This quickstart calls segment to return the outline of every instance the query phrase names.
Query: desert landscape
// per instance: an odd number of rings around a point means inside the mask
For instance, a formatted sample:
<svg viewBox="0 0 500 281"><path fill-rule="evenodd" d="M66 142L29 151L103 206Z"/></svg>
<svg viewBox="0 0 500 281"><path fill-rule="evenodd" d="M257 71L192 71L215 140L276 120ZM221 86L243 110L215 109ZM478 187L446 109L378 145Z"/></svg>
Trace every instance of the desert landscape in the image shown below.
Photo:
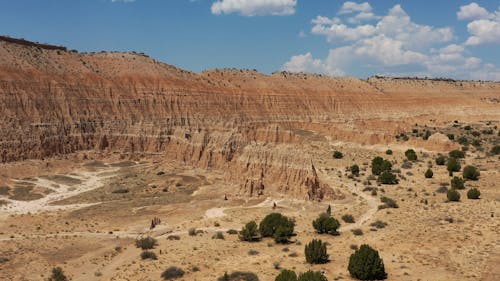
<svg viewBox="0 0 500 281"><path fill-rule="evenodd" d="M267 76L254 70L218 69L194 73L160 62L140 53L116 52L82 53L66 48L0 36L0 280L275 280L285 270L318 272L326 278L306 280L357 280L350 270L350 258L364 243L379 252L388 280L500 280L500 188L500 82L441 79L371 77L367 79L330 77L317 74L279 72ZM293 225L291 230L265 236L262 222L272 213L284 215ZM311 260L305 249L313 239L321 239L329 255L323 260ZM247 223L255 221L259 231L246 237ZM313 227L313 221L323 219L331 224L327 228Z"/></svg>

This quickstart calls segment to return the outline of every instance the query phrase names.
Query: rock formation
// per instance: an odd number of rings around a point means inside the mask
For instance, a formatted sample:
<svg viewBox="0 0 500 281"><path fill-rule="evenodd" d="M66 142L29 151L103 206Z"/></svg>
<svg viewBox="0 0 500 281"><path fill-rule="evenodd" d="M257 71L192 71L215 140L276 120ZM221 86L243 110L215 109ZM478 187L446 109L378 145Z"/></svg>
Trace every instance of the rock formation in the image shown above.
<svg viewBox="0 0 500 281"><path fill-rule="evenodd" d="M336 196L331 188L322 184L307 150L297 150L315 140L302 137L299 132L313 131L331 139L368 143L391 142L394 135L420 118L438 117L445 121L461 116L484 116L498 119L500 112L499 106L500 84L494 82L411 79L398 79L377 77L364 80L352 78L332 78L319 75L296 74L281 72L266 76L255 71L229 69L208 71L196 74L154 60L142 54L110 52L80 53L61 47L0 38L0 158L2 162L49 157L87 150L117 151L128 154L148 152L161 153L169 158L200 167L226 170L229 177L241 183L241 192L251 195L265 194L271 190L313 200Z"/></svg>

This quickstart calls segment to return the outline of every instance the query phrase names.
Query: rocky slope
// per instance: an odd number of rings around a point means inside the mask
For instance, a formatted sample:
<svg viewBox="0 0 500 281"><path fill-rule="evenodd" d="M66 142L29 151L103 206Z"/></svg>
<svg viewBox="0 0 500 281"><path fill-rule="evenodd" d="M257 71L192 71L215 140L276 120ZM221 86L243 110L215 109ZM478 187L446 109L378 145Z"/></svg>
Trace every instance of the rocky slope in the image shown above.
<svg viewBox="0 0 500 281"><path fill-rule="evenodd" d="M320 182L309 147L316 140L307 136L312 130L327 139L351 141L363 143L384 143L394 141L394 135L416 121L432 118L447 122L456 118L483 118L497 120L500 115L500 83L378 78L363 80L352 78L331 78L318 75L279 73L266 76L255 71L227 69L206 71L197 75L156 61L142 54L132 53L78 53L61 47L22 42L0 38L0 158L2 162L57 156L84 150L101 150L105 152L119 152L130 155L146 152L163 154L167 157L200 167L227 170L230 177L241 183L241 193L256 195L272 190L310 199L340 196Z"/></svg>

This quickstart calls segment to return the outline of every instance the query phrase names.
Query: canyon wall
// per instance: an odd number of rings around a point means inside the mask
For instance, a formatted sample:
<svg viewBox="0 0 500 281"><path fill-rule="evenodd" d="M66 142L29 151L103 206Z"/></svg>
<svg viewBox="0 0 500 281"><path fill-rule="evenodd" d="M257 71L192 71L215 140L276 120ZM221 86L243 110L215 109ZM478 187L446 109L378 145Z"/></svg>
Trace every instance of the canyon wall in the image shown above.
<svg viewBox="0 0 500 281"><path fill-rule="evenodd" d="M280 72L272 75L264 75L255 71L229 69L208 71L196 74L156 61L142 54L130 53L81 53L47 45L27 44L0 39L0 159L3 163L28 159L49 157L87 150L117 151L130 154L146 152L163 154L169 158L200 167L227 170L230 178L242 183L240 192L252 195L264 194L268 188L299 197L314 199L336 197L335 193L319 180L312 158L306 153L297 153L296 148L305 141L296 134L296 130L311 130L333 139L374 143L388 141L406 125L419 118L442 118L443 122L451 120L457 116L477 116L498 120L500 113L500 83L469 81L447 81L412 79L373 78L365 80L350 78L333 78L317 75Z"/></svg>

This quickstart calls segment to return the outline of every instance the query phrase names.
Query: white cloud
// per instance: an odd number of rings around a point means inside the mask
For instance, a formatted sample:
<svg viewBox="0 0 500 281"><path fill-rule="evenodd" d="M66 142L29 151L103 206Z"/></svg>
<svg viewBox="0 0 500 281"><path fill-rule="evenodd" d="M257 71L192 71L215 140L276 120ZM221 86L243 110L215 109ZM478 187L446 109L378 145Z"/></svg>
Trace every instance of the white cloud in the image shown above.
<svg viewBox="0 0 500 281"><path fill-rule="evenodd" d="M298 0L220 0L213 3L211 7L211 12L216 15L225 14L237 13L246 16L271 15L291 15L295 13L295 8Z"/></svg>
<svg viewBox="0 0 500 281"><path fill-rule="evenodd" d="M492 13L489 12L484 8L473 2L469 5L461 6L460 10L457 14L457 18L460 20L472 20L467 26L468 31L470 34L469 38L466 40L465 45L478 45L492 43L500 43L500 8L496 11Z"/></svg>
<svg viewBox="0 0 500 281"><path fill-rule="evenodd" d="M472 19L472 20L479 19L489 19L491 16L489 12L484 8L480 6L477 3L473 2L468 5L461 6L459 12L457 12L457 17L459 20L463 20Z"/></svg>
<svg viewBox="0 0 500 281"><path fill-rule="evenodd" d="M400 5L395 5L384 16L378 17L374 24L357 24L347 25L344 21L350 22L350 18L340 17L330 18L319 16L311 21L313 25L311 33L325 37L327 41L336 46L331 48L326 58L315 58L311 52L294 56L283 65L283 69L294 72L316 72L336 76L342 75L361 69L370 74L393 75L414 75L436 77L452 76L456 78L492 80L498 80L500 76L500 70L493 65L486 64L479 58L468 55L465 45L449 44L455 37L451 28L447 27L436 27L415 23ZM371 6L346 2L337 15L350 13L371 12ZM473 30L478 34L484 31L493 34L489 29Z"/></svg>
<svg viewBox="0 0 500 281"><path fill-rule="evenodd" d="M373 10L372 9L371 5L367 2L361 3L359 4L354 2L348 1L342 5L342 6L339 12L337 13L340 15L344 14L348 14L358 12L370 12Z"/></svg>

